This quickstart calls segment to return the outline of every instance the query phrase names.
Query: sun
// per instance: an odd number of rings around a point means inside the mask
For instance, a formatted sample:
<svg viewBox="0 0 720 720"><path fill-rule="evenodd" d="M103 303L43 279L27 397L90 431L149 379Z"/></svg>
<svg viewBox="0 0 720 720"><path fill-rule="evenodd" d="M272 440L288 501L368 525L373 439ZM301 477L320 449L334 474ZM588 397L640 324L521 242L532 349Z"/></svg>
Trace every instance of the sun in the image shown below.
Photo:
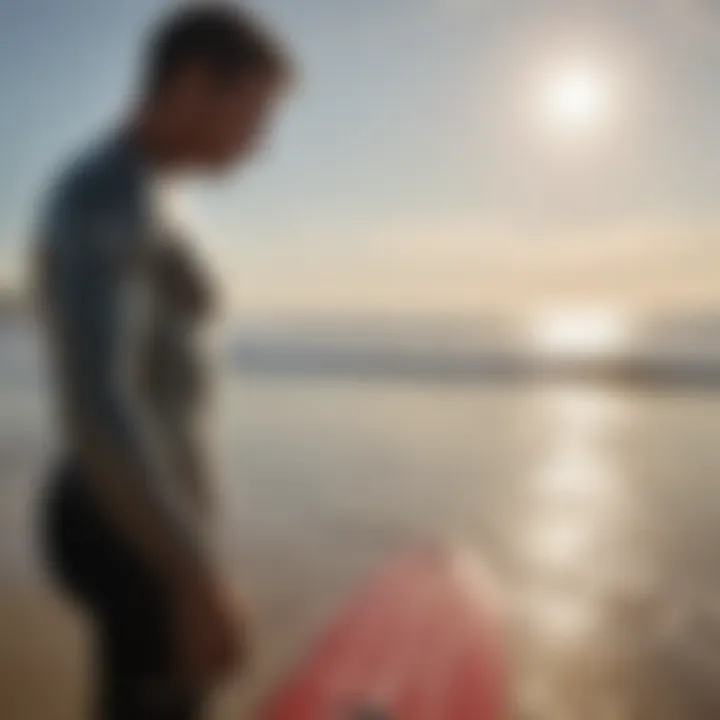
<svg viewBox="0 0 720 720"><path fill-rule="evenodd" d="M610 77L601 67L590 63L577 61L565 63L548 71L541 81L539 96L539 113L542 124L547 131L563 137L585 136L599 132L609 121L613 107L613 85Z"/></svg>

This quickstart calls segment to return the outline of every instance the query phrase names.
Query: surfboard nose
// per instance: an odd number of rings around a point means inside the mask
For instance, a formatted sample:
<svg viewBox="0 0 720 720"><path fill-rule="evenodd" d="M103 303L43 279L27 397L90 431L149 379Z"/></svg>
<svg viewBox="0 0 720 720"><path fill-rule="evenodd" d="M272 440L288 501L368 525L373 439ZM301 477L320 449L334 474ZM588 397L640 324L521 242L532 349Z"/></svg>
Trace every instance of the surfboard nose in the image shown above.
<svg viewBox="0 0 720 720"><path fill-rule="evenodd" d="M324 718L335 720L417 720L421 717L449 720L498 720L506 715L506 672L501 615L495 609L496 598L477 561L452 551L428 552L420 551L398 557L379 570L351 599L327 631L318 639L303 662L293 671L262 714L263 720L290 720Z"/></svg>

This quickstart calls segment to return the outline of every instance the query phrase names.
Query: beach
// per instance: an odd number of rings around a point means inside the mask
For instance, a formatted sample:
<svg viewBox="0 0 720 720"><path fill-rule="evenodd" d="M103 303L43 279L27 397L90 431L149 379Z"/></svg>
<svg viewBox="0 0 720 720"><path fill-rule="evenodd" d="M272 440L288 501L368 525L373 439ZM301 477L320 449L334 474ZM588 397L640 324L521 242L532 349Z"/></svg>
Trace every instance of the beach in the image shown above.
<svg viewBox="0 0 720 720"><path fill-rule="evenodd" d="M720 538L720 487L715 478L720 462L720 395L712 392L645 390L601 384L504 384L391 379L256 376L227 363L219 383L217 423L218 501L225 553L252 615L254 653L249 673L217 698L217 720L248 718L366 574L394 554L438 543L473 555L494 574L506 605L515 715L521 720L702 720L720 715L720 609L716 552ZM93 661L85 626L47 581L36 539L34 515L47 469L55 456L47 394L38 363L16 342L4 342L0 354L0 534L0 716L13 720L82 718L89 705L87 678Z"/></svg>

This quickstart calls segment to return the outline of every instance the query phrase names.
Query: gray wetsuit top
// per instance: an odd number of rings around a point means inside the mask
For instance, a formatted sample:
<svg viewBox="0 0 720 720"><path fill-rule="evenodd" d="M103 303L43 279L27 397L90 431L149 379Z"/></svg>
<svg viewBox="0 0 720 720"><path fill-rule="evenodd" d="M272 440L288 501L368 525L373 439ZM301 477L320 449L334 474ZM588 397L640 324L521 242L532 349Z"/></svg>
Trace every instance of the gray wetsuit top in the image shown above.
<svg viewBox="0 0 720 720"><path fill-rule="evenodd" d="M84 153L61 176L51 190L39 230L38 272L43 323L46 327L67 452L83 466L101 506L147 555L164 568L174 570L188 563L207 563L209 550L205 509L207 492L199 423L205 398L207 377L197 336L212 304L206 275L183 242L165 224L156 203L152 176L127 137L117 135Z"/></svg>

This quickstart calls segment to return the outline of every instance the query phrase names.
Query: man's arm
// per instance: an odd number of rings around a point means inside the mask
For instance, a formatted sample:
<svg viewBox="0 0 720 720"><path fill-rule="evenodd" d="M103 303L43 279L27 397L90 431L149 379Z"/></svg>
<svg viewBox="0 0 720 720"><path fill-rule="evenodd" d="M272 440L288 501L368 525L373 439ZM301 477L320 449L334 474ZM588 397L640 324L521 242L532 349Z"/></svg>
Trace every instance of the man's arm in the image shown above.
<svg viewBox="0 0 720 720"><path fill-rule="evenodd" d="M138 246L138 238L111 237L112 228L91 225L81 216L51 230L61 236L52 238L46 261L46 304L59 358L60 380L69 411L70 433L102 511L161 573L172 576L206 572L213 560L198 514L176 477L178 460L169 456L136 387L139 375L138 337L142 329L142 296L134 285L131 258Z"/></svg>

